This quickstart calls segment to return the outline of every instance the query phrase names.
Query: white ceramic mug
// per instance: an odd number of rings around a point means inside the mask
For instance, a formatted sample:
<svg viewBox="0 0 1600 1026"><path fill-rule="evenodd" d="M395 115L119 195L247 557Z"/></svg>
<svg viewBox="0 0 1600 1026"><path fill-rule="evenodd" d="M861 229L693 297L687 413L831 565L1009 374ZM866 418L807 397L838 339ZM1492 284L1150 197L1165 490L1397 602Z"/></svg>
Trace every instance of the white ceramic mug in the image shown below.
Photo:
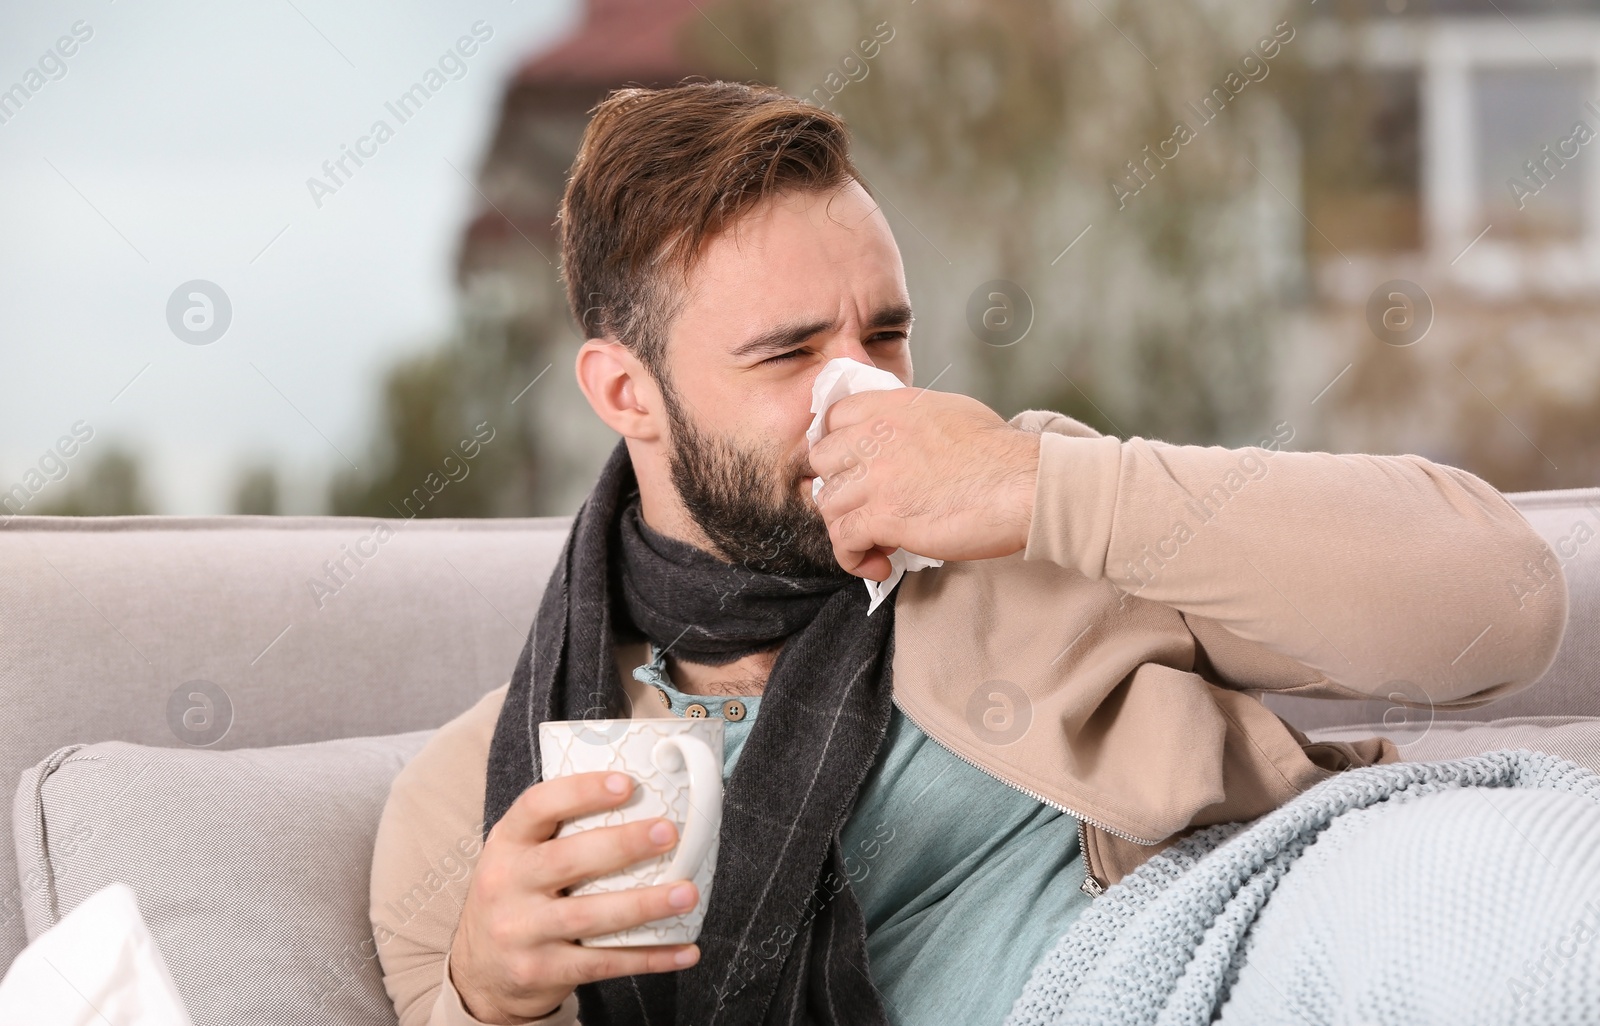
<svg viewBox="0 0 1600 1026"><path fill-rule="evenodd" d="M607 893L680 880L693 880L700 900L692 910L628 930L579 940L584 946L609 947L691 943L698 938L710 894L717 855L722 811L723 720L719 718L602 719L542 722L539 729L543 779L593 771L621 771L635 779L635 789L623 805L564 822L556 837L590 829L661 817L676 823L680 838L674 849L611 874L582 881L568 889L570 896Z"/></svg>

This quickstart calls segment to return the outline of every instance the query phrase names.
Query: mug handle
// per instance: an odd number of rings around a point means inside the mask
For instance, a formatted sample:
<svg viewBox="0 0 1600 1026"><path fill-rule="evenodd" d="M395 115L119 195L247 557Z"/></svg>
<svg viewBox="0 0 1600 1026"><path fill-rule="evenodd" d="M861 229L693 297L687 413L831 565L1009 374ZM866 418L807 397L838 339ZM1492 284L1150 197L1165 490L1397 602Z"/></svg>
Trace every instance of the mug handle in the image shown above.
<svg viewBox="0 0 1600 1026"><path fill-rule="evenodd" d="M697 737L679 735L659 740L652 750L652 761L665 772L675 772L687 766L689 778L689 807L686 824L679 841L676 854L654 882L661 883L690 879L705 860L719 828L723 794L723 782L719 766L709 746Z"/></svg>

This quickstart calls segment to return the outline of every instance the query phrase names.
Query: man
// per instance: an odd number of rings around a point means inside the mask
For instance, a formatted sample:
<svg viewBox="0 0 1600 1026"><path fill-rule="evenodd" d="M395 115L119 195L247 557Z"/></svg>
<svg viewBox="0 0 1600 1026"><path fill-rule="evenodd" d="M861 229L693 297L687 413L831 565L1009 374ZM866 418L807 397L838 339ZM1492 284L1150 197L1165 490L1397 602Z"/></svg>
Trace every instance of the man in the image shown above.
<svg viewBox="0 0 1600 1026"><path fill-rule="evenodd" d="M1039 959L1100 890L1192 828L1256 817L1338 770L1398 757L1392 743L1311 744L1249 694L1261 690L1467 708L1531 684L1553 661L1567 616L1565 585L1519 596L1508 583L1549 549L1504 497L1472 474L1415 457L1279 452L1292 427L1242 451L1108 437L1062 415L1032 410L1007 421L969 397L911 388L852 395L829 409L822 442L806 447L812 380L830 359L853 359L912 383L910 298L891 231L851 164L840 119L775 91L725 82L612 93L590 120L561 208L562 257L572 311L588 337L575 362L578 382L599 418L622 438L575 522L512 680L445 727L396 779L379 833L372 875L372 917L387 987L403 1023L999 1022ZM651 820L552 840L560 822L625 802L634 782L603 772L538 781L537 723L545 719L720 714L739 762L728 775L717 879L698 944L629 949L583 948L576 941L674 915L698 901L692 883L573 898L563 888L672 849L675 825ZM884 580L897 547L946 561L908 576L871 616L861 579Z"/></svg>

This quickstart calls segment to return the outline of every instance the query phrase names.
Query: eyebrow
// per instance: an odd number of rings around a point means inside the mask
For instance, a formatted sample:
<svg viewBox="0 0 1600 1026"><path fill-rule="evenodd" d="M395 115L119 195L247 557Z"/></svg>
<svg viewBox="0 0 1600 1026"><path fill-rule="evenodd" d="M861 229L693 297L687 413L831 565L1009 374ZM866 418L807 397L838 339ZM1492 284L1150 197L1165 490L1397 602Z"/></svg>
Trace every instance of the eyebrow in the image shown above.
<svg viewBox="0 0 1600 1026"><path fill-rule="evenodd" d="M818 334L832 330L835 326L835 321L792 321L766 330L741 343L731 354L736 359L758 354L774 353L792 348ZM905 303L898 303L877 309L864 326L868 331L903 325L909 326L913 319L911 307Z"/></svg>

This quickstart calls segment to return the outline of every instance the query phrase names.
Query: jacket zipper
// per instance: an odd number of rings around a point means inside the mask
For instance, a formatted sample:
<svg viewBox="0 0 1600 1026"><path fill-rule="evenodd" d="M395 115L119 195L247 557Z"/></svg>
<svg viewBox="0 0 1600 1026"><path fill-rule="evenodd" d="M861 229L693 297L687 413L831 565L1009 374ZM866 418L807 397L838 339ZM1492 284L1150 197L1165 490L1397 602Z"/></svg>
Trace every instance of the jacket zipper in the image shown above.
<svg viewBox="0 0 1600 1026"><path fill-rule="evenodd" d="M1106 890L1093 875L1089 867L1089 856L1087 844L1086 825L1092 825L1101 830L1130 842L1148 846L1160 842L1142 839L1111 826L1091 819L1076 811L1003 777L956 750L925 729L901 704L897 698L892 698L894 705L925 735L955 757L1006 785L1062 813L1073 816L1078 822L1080 849L1085 859L1086 875L1079 889L1093 897L1097 897Z"/></svg>
<svg viewBox="0 0 1600 1026"><path fill-rule="evenodd" d="M1080 885L1080 890L1092 897L1098 897L1104 893L1105 888L1093 875L1091 863L1088 854L1087 829L1085 821L1080 818L1078 822L1080 849L1084 857L1086 872L1085 879Z"/></svg>

